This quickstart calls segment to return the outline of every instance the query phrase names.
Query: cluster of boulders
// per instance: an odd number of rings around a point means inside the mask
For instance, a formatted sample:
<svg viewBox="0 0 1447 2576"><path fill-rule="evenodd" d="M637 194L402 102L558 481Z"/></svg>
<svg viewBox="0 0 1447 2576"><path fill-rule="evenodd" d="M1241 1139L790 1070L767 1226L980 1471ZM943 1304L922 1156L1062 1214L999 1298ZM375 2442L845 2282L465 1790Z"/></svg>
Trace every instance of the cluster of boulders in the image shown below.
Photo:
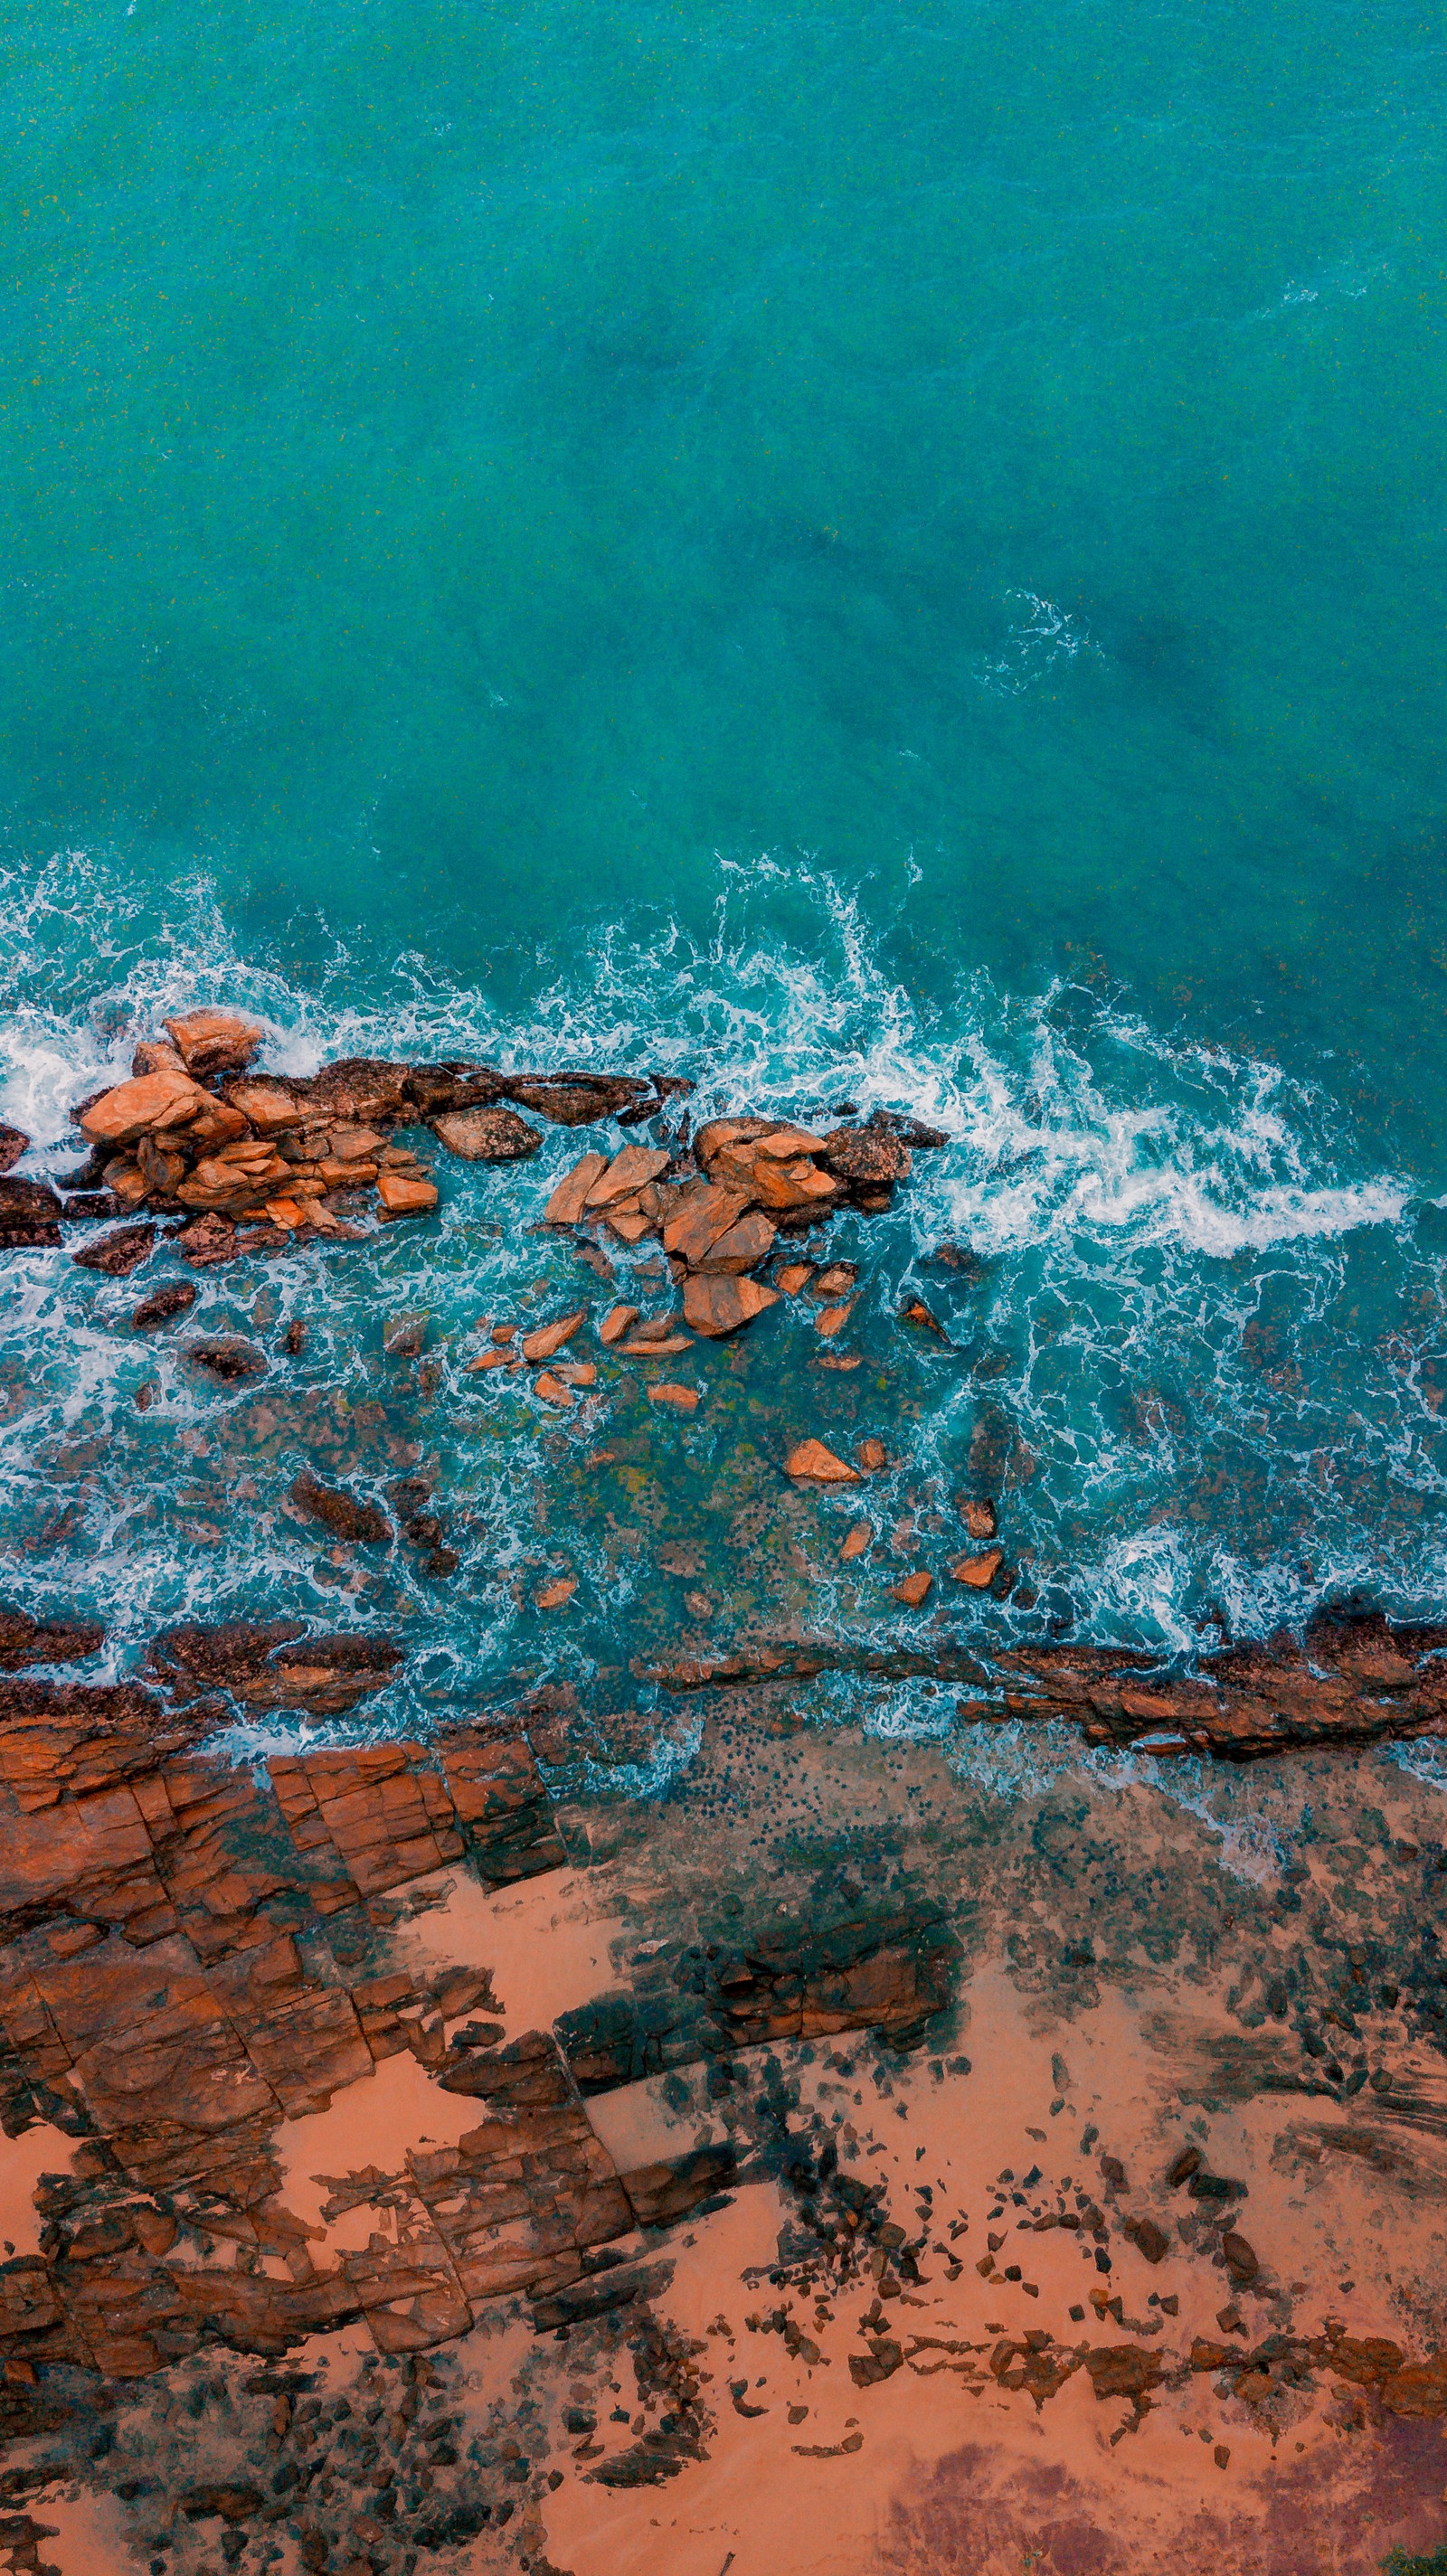
<svg viewBox="0 0 1447 2576"><path fill-rule="evenodd" d="M62 1223L118 1217L180 1219L175 1247L196 1266L320 1237L352 1237L361 1214L383 1221L429 1213L440 1195L430 1170L397 1134L424 1126L449 1155L498 1165L530 1159L544 1139L521 1109L555 1124L644 1124L694 1088L684 1077L586 1072L511 1073L469 1060L340 1059L307 1078L257 1072L263 1029L229 1008L201 1008L166 1020L164 1037L136 1048L130 1078L77 1103L73 1114L91 1154L58 1184L8 1177L30 1142L20 1129L0 1128L0 1250L60 1245ZM745 1324L779 1293L754 1278L781 1234L793 1234L846 1206L878 1213L911 1169L912 1149L945 1144L945 1134L907 1117L879 1111L819 1134L777 1119L731 1118L706 1122L690 1142L687 1112L667 1142L586 1155L551 1194L545 1216L555 1227L605 1228L626 1245L661 1236L694 1329L715 1335ZM124 1274L150 1251L155 1228L136 1222L74 1256L87 1266Z"/></svg>
<svg viewBox="0 0 1447 2576"><path fill-rule="evenodd" d="M600 1227L630 1247L652 1236L660 1241L683 1297L683 1320L692 1331L714 1339L737 1330L811 1275L807 1262L768 1285L755 1275L772 1256L779 1235L795 1235L849 1206L869 1215L889 1208L896 1184L911 1174L913 1149L944 1146L946 1134L908 1117L877 1111L868 1122L839 1126L822 1135L781 1119L723 1118L707 1122L681 1148L626 1146L617 1155L587 1154L559 1181L545 1208L545 1222L558 1228ZM840 1287L847 1291L855 1274L841 1270Z"/></svg>

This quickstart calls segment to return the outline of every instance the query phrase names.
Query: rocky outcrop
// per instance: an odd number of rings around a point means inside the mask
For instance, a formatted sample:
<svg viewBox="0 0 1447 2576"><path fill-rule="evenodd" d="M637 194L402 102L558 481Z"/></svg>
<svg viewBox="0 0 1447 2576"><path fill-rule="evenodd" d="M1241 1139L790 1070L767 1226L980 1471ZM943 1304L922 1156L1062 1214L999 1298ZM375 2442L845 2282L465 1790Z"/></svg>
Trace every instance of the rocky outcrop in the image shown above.
<svg viewBox="0 0 1447 2576"><path fill-rule="evenodd" d="M1319 1613L1298 1640L1286 1634L1202 1658L1192 1671L1175 1670L1146 1652L1105 1647L1028 1644L991 1657L984 1641L870 1651L829 1639L767 1640L715 1658L685 1658L641 1667L639 1676L674 1692L814 1678L830 1670L888 1679L931 1678L972 1690L960 1714L979 1723L1062 1718L1077 1724L1088 1741L1161 1755L1200 1754L1242 1762L1317 1746L1355 1747L1380 1741L1447 1735L1447 1626L1393 1624L1375 1612Z"/></svg>
<svg viewBox="0 0 1447 2576"><path fill-rule="evenodd" d="M557 2034L582 2093L589 2094L771 2040L811 2038L867 2026L901 2035L915 2031L949 2000L958 1945L941 1918L865 1914L826 1928L782 1924L760 1932L739 1952L709 1944L663 1949L641 1969L633 1984L559 2018Z"/></svg>
<svg viewBox="0 0 1447 2576"><path fill-rule="evenodd" d="M556 1185L544 1209L544 1222L557 1228L602 1227L629 1247L656 1237L682 1290L684 1325L711 1340L737 1332L810 1274L807 1265L795 1275L786 1269L777 1286L753 1277L774 1252L779 1236L818 1225L848 1205L870 1214L888 1207L895 1182L910 1175L912 1145L943 1145L944 1134L880 1112L864 1127L839 1128L824 1136L787 1121L747 1116L705 1122L689 1146L676 1151L628 1146L612 1158L589 1153ZM830 1318L829 1330L846 1320L847 1306Z"/></svg>

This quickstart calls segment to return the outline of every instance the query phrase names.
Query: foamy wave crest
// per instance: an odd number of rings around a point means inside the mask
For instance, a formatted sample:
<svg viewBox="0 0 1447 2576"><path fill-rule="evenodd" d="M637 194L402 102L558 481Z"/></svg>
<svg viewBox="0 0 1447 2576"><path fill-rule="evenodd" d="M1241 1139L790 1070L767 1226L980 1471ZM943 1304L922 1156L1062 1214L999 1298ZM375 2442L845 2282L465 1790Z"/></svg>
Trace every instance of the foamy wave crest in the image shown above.
<svg viewBox="0 0 1447 2576"><path fill-rule="evenodd" d="M950 1133L948 1152L922 1153L897 1209L849 1238L866 1274L856 1323L898 1470L890 1527L945 1530L962 1485L994 1493L1020 1589L997 1621L1150 1641L1173 1652L1302 1618L1325 1595L1354 1587L1401 1606L1435 1603L1447 1582L1447 1467L1433 1318L1447 1309L1445 1264L1414 1225L1408 1177L1365 1169L1330 1097L1256 1058L1167 1037L1116 1003L1060 981L1033 995L1006 995L979 973L928 999L888 964L910 895L864 907L818 870L772 858L719 868L716 915L701 939L657 914L606 929L569 956L541 954L512 1009L423 954L375 955L311 926L307 981L240 950L204 873L144 899L113 860L67 852L38 874L0 880L10 984L0 1016L0 1112L35 1135L52 1167L70 1155L69 1102L126 1070L134 1043L172 1009L225 996L265 1023L269 1062L300 1071L343 1052L473 1055L509 1064L651 1066L697 1077L696 1114L762 1104L815 1121L842 1103L905 1110ZM194 1385L179 1356L121 1331L126 1291L43 1255L10 1263L0 1338L0 1541L6 1589L53 1608L103 1594L113 1626L245 1610L350 1620L405 1613L437 1661L407 1686L414 1716L534 1650L528 1587L563 1552L580 1577L573 1645L548 1648L582 1675L646 1616L657 1588L575 1489L574 1462L598 1432L586 1407L575 1434L515 1419L457 1372L460 1337L482 1312L527 1312L543 1255L517 1219L515 1178L453 1166L439 1226L395 1230L340 1259L307 1254L240 1288L236 1273L206 1274L196 1317L268 1334L294 1310L311 1324L305 1398L271 1427L265 1474L226 1445L227 1403ZM298 1463L344 1457L337 1425L378 1398L378 1312L426 1305L438 1321L441 1391L374 1441L373 1484L419 1460L449 1496L465 1571L445 1601L429 1593L401 1552L373 1572L300 1553L273 1490ZM817 1418L826 1395L774 1316L748 1342L751 1404ZM721 1407L687 1435L712 1476L741 1475L743 1425ZM828 1569L816 1579L810 1613L877 1636L878 1607L860 1608ZM896 1322L906 1290L938 1311L948 1339L915 1344ZM532 1171L543 1183L579 1149L559 1130ZM890 1724L932 1724L924 1699ZM142 1376L155 1382L144 1418L133 1403ZM548 1514L561 1477L567 1527ZM943 1241L974 1259L933 1259Z"/></svg>

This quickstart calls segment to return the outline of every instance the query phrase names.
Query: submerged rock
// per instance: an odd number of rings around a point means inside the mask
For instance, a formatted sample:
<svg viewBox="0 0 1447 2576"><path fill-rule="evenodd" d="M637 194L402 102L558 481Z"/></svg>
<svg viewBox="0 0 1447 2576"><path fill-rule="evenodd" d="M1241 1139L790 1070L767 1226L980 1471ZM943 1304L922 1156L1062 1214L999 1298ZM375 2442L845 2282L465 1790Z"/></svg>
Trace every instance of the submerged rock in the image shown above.
<svg viewBox="0 0 1447 2576"><path fill-rule="evenodd" d="M188 1311L196 1304L198 1291L188 1283L174 1283L154 1291L132 1310L131 1325L138 1331L145 1331Z"/></svg>
<svg viewBox="0 0 1447 2576"><path fill-rule="evenodd" d="M186 1358L228 1384L265 1372L266 1363L264 1355L256 1346L240 1336L222 1336L185 1345Z"/></svg>
<svg viewBox="0 0 1447 2576"><path fill-rule="evenodd" d="M120 1227L92 1242L71 1255L73 1264L114 1276L126 1276L150 1256L155 1244L156 1228L151 1222Z"/></svg>
<svg viewBox="0 0 1447 2576"><path fill-rule="evenodd" d="M336 1536L351 1543L382 1544L394 1536L392 1520L377 1505L360 1500L346 1490L323 1485L310 1470L302 1470L289 1488L291 1500L306 1516L322 1524Z"/></svg>
<svg viewBox="0 0 1447 2576"><path fill-rule="evenodd" d="M61 1202L47 1184L0 1176L0 1250L57 1249L61 1242Z"/></svg>

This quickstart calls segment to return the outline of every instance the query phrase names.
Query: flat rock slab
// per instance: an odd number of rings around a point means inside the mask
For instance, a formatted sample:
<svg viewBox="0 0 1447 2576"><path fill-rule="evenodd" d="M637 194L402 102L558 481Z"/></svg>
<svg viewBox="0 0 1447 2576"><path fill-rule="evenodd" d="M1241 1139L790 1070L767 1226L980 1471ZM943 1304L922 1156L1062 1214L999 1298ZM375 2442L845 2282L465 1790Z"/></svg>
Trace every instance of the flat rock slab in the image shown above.
<svg viewBox="0 0 1447 2576"><path fill-rule="evenodd" d="M541 1149L542 1133L506 1106L494 1105L443 1113L429 1120L430 1127L448 1152L462 1159L503 1164L529 1158Z"/></svg>

